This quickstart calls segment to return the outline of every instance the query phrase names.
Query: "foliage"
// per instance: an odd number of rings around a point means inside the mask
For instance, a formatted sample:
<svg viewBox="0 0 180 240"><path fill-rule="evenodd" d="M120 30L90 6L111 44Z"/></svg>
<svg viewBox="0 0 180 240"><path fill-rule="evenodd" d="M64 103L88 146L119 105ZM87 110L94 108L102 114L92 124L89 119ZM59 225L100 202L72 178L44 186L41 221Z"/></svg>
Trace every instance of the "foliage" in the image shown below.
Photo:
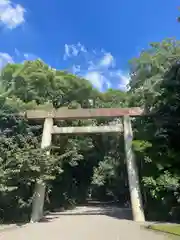
<svg viewBox="0 0 180 240"><path fill-rule="evenodd" d="M180 42L170 38L159 43L152 43L150 48L146 51L143 51L139 57L131 62L131 79L130 83L131 87L130 94L130 105L138 103L144 108L146 113L148 116L142 119L138 119L134 122L135 132L135 145L143 146L139 149L135 148L140 164L142 183L144 187L145 203L144 203L150 215L152 212L152 208L156 209L154 205L158 205L160 209L164 209L162 213L166 214L166 219L170 219L170 214L173 207L178 207L180 194L179 181L180 172L179 171L179 143L178 139L179 129L179 79L179 72ZM158 211L155 217L156 219L161 217Z"/></svg>

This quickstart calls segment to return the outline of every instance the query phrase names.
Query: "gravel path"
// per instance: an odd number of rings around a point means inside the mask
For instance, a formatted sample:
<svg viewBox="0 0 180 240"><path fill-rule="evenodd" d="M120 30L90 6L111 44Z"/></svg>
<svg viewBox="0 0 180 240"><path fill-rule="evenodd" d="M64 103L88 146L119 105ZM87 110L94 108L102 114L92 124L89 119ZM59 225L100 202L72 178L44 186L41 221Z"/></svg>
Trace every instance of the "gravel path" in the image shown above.
<svg viewBox="0 0 180 240"><path fill-rule="evenodd" d="M154 240L163 240L170 239L163 235L148 231L142 228L139 224L127 219L129 216L125 218L125 213L121 209L115 208L80 207L74 210L58 213L53 213L46 217L45 221L39 223L31 224L21 227L0 233L0 240L33 240L99 240Z"/></svg>

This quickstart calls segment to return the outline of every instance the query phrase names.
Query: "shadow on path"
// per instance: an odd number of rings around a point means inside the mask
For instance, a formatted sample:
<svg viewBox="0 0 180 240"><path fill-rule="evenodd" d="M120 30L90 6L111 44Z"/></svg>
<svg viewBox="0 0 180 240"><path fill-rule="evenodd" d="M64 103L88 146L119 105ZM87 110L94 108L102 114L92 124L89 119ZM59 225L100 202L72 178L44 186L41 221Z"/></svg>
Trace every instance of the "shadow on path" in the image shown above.
<svg viewBox="0 0 180 240"><path fill-rule="evenodd" d="M56 210L55 212L51 212L42 219L41 220L40 222L50 222L54 220L54 219L61 218L61 216L84 216L91 215L89 216L102 215L115 218L117 219L126 220L132 220L132 214L131 209L127 208L121 208L116 206L112 206L102 205L99 204L99 206L79 206L72 210L64 210L66 211L58 210L60 211Z"/></svg>

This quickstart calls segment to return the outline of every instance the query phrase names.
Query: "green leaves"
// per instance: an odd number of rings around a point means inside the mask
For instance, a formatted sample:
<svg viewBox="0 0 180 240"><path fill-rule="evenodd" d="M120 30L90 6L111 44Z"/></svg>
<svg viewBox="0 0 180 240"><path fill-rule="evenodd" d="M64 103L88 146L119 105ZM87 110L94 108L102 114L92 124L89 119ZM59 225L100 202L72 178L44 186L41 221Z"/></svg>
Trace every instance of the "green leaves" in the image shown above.
<svg viewBox="0 0 180 240"><path fill-rule="evenodd" d="M179 71L180 67L179 63L180 51L180 42L173 39L168 39L158 43L152 43L150 48L140 54L139 58L134 59L131 63L130 100L130 104L137 104L144 107L146 113L150 116L134 120L134 133L135 139L133 142L133 146L136 152L141 177L146 199L146 206L148 209L152 209L152 205L160 209L161 209L161 205L165 207L164 212L168 217L171 208L171 204L178 205L178 201L180 194L179 178L180 174L179 167L179 151L180 147L179 142L180 127L179 129L180 113L179 109L180 103L180 84ZM158 212L156 219L160 217L160 213Z"/></svg>
<svg viewBox="0 0 180 240"><path fill-rule="evenodd" d="M133 147L135 151L139 152L143 152L148 148L152 147L152 144L146 141L134 140L133 143Z"/></svg>
<svg viewBox="0 0 180 240"><path fill-rule="evenodd" d="M158 177L157 178L149 177L144 177L143 180L144 185L149 189L152 197L160 200L162 198L166 197L168 191L173 197L172 193L177 191L179 187L179 184L180 176L176 175L172 175L169 171L166 171Z"/></svg>

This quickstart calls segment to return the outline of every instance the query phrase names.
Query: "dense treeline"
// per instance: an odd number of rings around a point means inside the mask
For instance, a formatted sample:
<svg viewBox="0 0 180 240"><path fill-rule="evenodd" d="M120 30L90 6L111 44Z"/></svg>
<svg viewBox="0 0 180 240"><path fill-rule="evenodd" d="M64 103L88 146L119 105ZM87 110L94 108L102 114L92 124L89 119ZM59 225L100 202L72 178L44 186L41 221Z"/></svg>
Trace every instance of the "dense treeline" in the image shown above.
<svg viewBox="0 0 180 240"><path fill-rule="evenodd" d="M0 142L0 218L4 221L29 219L35 181L44 180L47 185L45 209L50 209L84 203L90 191L93 197L102 200L109 200L118 201L121 206L129 202L128 184L125 161L123 135L100 135L78 136L54 136L51 148L51 155L47 156L40 148L42 126L35 122L30 122L16 114L29 109L46 109L63 107L72 108L128 107L137 106L143 107L148 115L133 119L134 138L133 145L136 156L140 179L144 206L147 218L163 220L175 220L180 219L180 212L179 208L180 194L179 180L180 176L179 164L180 148L178 138L180 134L180 65L179 61L180 53L180 42L173 40L166 40L160 43L152 43L149 49L141 53L139 57L134 59L130 63L130 90L126 92L110 89L102 93L93 88L90 82L66 72L52 69L40 60L32 61L27 61L22 64L9 64L2 70L0 78L0 129L1 133ZM108 124L113 119L63 121L56 123L60 126L72 126Z"/></svg>

